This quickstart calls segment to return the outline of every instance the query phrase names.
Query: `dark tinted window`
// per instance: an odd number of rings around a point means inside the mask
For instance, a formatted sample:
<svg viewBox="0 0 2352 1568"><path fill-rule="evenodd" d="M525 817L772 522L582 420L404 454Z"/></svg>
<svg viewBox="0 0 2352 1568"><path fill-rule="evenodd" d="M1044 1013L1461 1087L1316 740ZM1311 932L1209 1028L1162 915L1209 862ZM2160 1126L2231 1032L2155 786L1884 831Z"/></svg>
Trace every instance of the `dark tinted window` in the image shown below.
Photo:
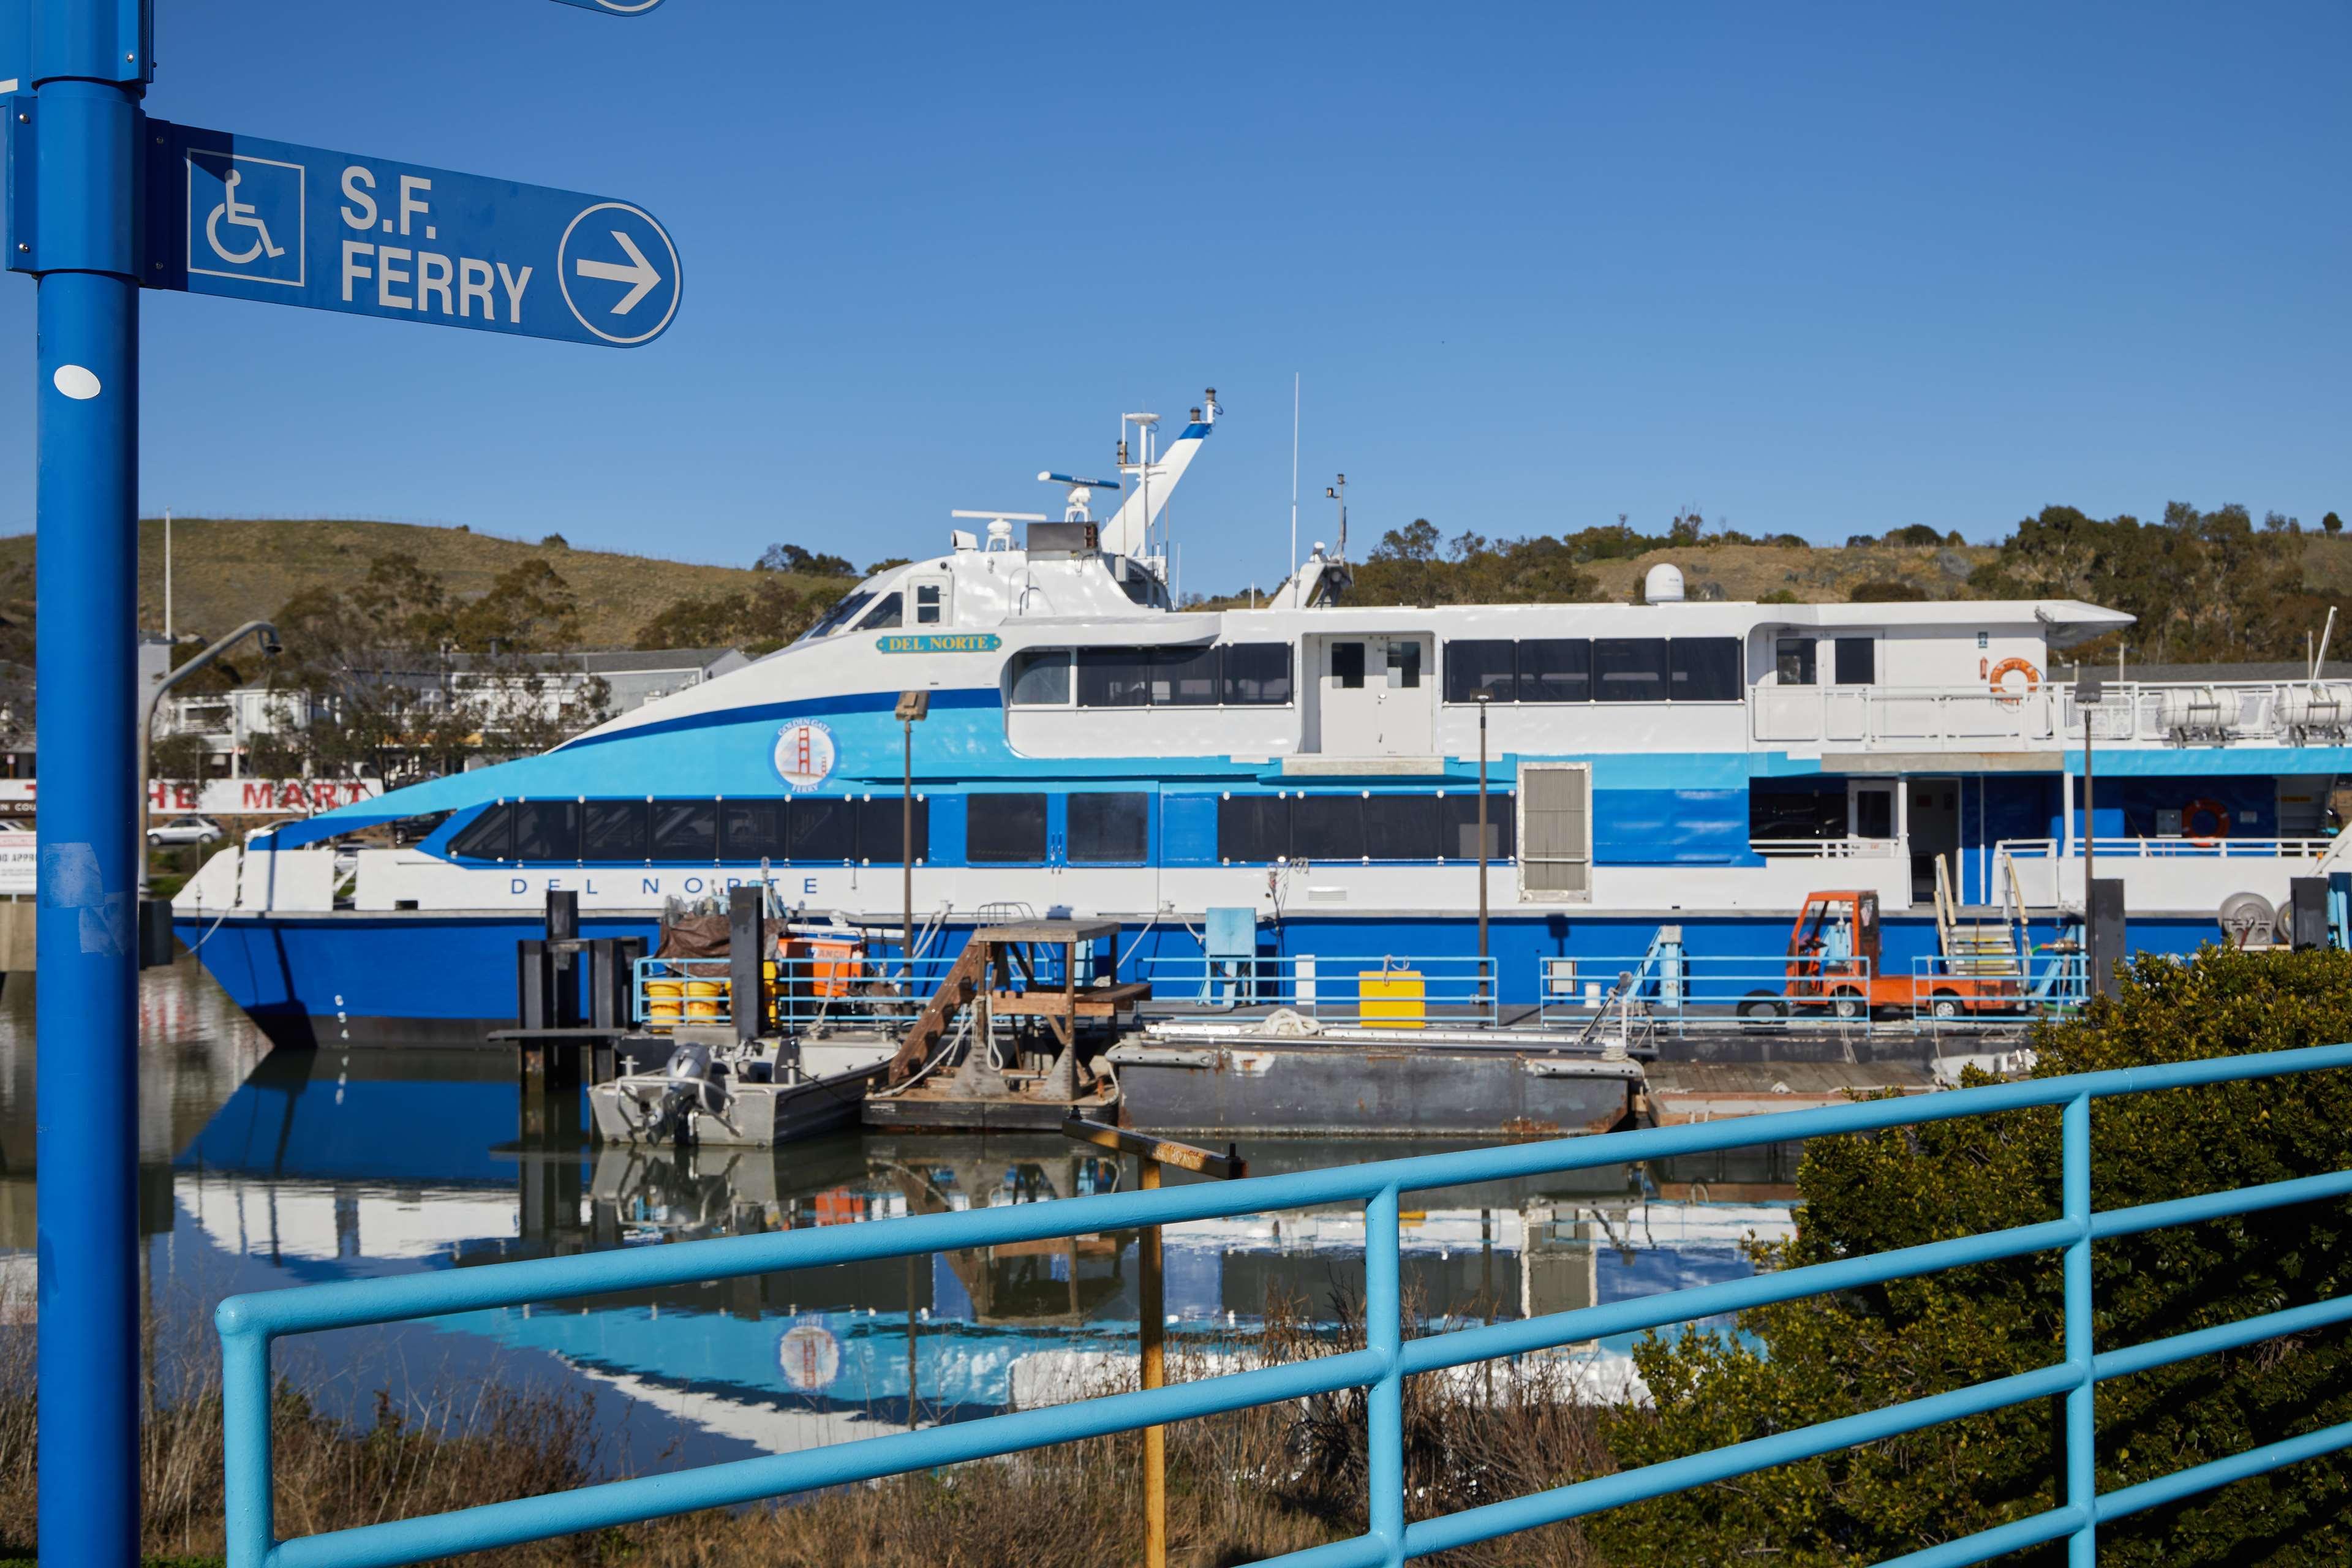
<svg viewBox="0 0 2352 1568"><path fill-rule="evenodd" d="M1267 863L1289 858L1290 800L1279 795L1235 795L1220 799L1218 805L1218 852L1220 858L1233 861Z"/></svg>
<svg viewBox="0 0 2352 1568"><path fill-rule="evenodd" d="M1751 786L1749 837L1760 840L1806 840L1840 839L1846 836L1847 799L1843 785L1834 792Z"/></svg>
<svg viewBox="0 0 2352 1568"><path fill-rule="evenodd" d="M1433 795L1373 795L1362 800L1364 853L1372 860L1428 860L1439 858L1441 844L1440 800Z"/></svg>
<svg viewBox="0 0 2352 1568"><path fill-rule="evenodd" d="M854 803L844 798L804 796L793 799L787 816L789 859L794 862L835 863L855 859L858 852Z"/></svg>
<svg viewBox="0 0 2352 1568"><path fill-rule="evenodd" d="M1478 856L1478 797L1475 790L1450 792L1440 802L1444 858L1475 860ZM1508 858L1516 841L1513 797L1490 789L1486 800L1487 828L1486 838L1487 858L1492 861Z"/></svg>
<svg viewBox="0 0 2352 1568"><path fill-rule="evenodd" d="M1675 700L1706 701L1732 701L1741 697L1740 661L1741 644L1738 638L1675 638L1672 643L1672 683L1669 696Z"/></svg>
<svg viewBox="0 0 2352 1568"><path fill-rule="evenodd" d="M1398 639L1389 643L1387 652L1389 684L1395 689L1418 689L1422 683L1423 645L1416 639Z"/></svg>
<svg viewBox="0 0 2352 1568"><path fill-rule="evenodd" d="M1867 637L1840 637L1834 642L1834 670L1836 683L1843 685L1874 685L1874 639Z"/></svg>
<svg viewBox="0 0 2352 1568"><path fill-rule="evenodd" d="M1894 837L1893 791L1886 789L1864 789L1853 792L1852 798L1852 831L1856 837L1888 839Z"/></svg>
<svg viewBox="0 0 2352 1568"><path fill-rule="evenodd" d="M1286 704L1292 700L1291 647L1283 642L1227 645L1223 651L1223 700L1229 704Z"/></svg>
<svg viewBox="0 0 2352 1568"><path fill-rule="evenodd" d="M1518 645L1519 696L1522 702L1584 702L1591 699L1591 644L1588 639L1526 639Z"/></svg>
<svg viewBox="0 0 2352 1568"><path fill-rule="evenodd" d="M1667 697L1667 644L1665 638L1633 638L1596 639L1593 646L1597 699L1605 701L1656 701Z"/></svg>
<svg viewBox="0 0 2352 1568"><path fill-rule="evenodd" d="M907 803L902 795L884 795L856 802L857 857L879 864L903 864L900 844ZM912 803L915 860L919 863L928 860L928 800L919 798Z"/></svg>
<svg viewBox="0 0 2352 1568"><path fill-rule="evenodd" d="M452 856L499 860L509 858L511 855L511 806L501 804L492 805L473 822L454 836L449 847Z"/></svg>
<svg viewBox="0 0 2352 1568"><path fill-rule="evenodd" d="M1444 699L1450 702L1474 702L1481 690L1490 693L1490 701L1510 701L1516 700L1517 644L1506 639L1455 639L1444 643Z"/></svg>
<svg viewBox="0 0 2352 1568"><path fill-rule="evenodd" d="M1149 796L1142 793L1074 794L1067 797L1067 860L1073 864L1139 864L1147 858Z"/></svg>
<svg viewBox="0 0 2352 1568"><path fill-rule="evenodd" d="M1778 684L1810 686L1816 683L1816 640L1810 637L1781 637L1776 639L1775 658Z"/></svg>
<svg viewBox="0 0 2352 1568"><path fill-rule="evenodd" d="M1366 854L1361 796L1353 794L1341 795L1308 795L1293 799L1290 850L1294 858L1313 861L1359 860Z"/></svg>
<svg viewBox="0 0 2352 1568"><path fill-rule="evenodd" d="M1152 700L1155 705L1196 706L1214 705L1219 700L1219 651L1214 647L1162 648L1155 651Z"/></svg>
<svg viewBox="0 0 2352 1568"><path fill-rule="evenodd" d="M602 861L643 861L648 858L648 804L643 801L591 801L585 805L583 858Z"/></svg>
<svg viewBox="0 0 2352 1568"><path fill-rule="evenodd" d="M1338 686L1343 689L1360 689L1364 682L1365 662L1365 646L1360 642L1342 642L1330 645L1331 671Z"/></svg>
<svg viewBox="0 0 2352 1568"><path fill-rule="evenodd" d="M711 861L718 858L717 826L718 809L715 800L665 800L653 803L653 858L663 860Z"/></svg>
<svg viewBox="0 0 2352 1568"><path fill-rule="evenodd" d="M1046 858L1045 795L1042 794L967 795L966 845L968 860L973 863L1039 863Z"/></svg>
<svg viewBox="0 0 2352 1568"><path fill-rule="evenodd" d="M575 861L580 858L581 805L575 801L526 802L518 803L514 808L514 858L520 861Z"/></svg>
<svg viewBox="0 0 2352 1568"><path fill-rule="evenodd" d="M786 832L787 802L782 799L723 801L720 811L723 858L731 861L784 860L789 857Z"/></svg>
<svg viewBox="0 0 2352 1568"><path fill-rule="evenodd" d="M1093 648L1077 650L1077 700L1080 706L1149 706L1152 676L1151 650L1141 648Z"/></svg>
<svg viewBox="0 0 2352 1568"><path fill-rule="evenodd" d="M900 593L893 592L884 596L870 614L859 624L859 630L888 629L899 627L903 621L903 601Z"/></svg>

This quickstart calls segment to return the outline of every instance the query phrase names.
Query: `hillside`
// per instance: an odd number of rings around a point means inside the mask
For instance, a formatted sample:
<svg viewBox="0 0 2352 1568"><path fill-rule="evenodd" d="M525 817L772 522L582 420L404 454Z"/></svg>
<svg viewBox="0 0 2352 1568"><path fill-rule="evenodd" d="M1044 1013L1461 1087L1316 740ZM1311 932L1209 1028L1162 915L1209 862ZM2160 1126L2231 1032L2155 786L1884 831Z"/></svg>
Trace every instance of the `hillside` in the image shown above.
<svg viewBox="0 0 2352 1568"><path fill-rule="evenodd" d="M380 555L400 552L413 555L462 599L479 595L499 574L534 557L548 560L578 596L584 646L631 647L645 623L679 599L741 591L763 576L747 569L687 563L625 553L543 546L451 528L358 521L269 521L179 518L173 524L174 629L217 635L251 617L272 616L295 592L316 585L348 586ZM163 628L163 522L142 521L139 584L142 626L152 630ZM0 580L32 565L32 535L0 537Z"/></svg>

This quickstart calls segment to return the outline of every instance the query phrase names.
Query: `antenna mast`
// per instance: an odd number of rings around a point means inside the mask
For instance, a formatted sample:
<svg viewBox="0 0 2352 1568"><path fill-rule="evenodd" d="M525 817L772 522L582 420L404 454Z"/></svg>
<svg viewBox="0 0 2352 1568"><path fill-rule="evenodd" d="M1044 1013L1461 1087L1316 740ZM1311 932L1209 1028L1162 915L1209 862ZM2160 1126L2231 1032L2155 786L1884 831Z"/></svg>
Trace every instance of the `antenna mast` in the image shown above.
<svg viewBox="0 0 2352 1568"><path fill-rule="evenodd" d="M1294 371L1294 428L1290 498L1290 541L1289 569L1295 600L1297 597L1297 579L1299 569L1297 544L1300 384L1300 374Z"/></svg>

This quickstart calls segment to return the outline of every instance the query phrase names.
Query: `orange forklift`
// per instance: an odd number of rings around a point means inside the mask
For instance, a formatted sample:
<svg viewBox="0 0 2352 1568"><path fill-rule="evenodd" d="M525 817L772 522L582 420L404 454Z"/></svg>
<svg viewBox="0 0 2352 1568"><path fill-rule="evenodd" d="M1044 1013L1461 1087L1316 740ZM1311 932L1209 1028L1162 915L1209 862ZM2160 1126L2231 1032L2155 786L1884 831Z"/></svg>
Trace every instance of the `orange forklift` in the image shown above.
<svg viewBox="0 0 2352 1568"><path fill-rule="evenodd" d="M1857 1020L1877 1015L1910 1014L1917 1000L1913 975L1885 973L1881 962L1881 928L1877 892L1871 890L1827 890L1809 893L1791 931L1787 955L1785 989L1771 1010ZM1937 1016L1955 1016L1961 1011L2013 1010L2020 1003L2014 977L1990 974L1937 976L1936 996ZM1739 1009L1744 1016L1759 1016L1770 993L1754 994Z"/></svg>

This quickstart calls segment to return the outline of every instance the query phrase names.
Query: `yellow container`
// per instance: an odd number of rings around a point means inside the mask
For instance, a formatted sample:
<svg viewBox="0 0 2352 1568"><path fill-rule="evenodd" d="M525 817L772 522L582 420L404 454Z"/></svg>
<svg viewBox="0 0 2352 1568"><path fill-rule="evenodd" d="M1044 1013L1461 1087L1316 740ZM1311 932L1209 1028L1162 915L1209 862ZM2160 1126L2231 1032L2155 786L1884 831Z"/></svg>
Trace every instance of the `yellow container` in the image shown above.
<svg viewBox="0 0 2352 1568"><path fill-rule="evenodd" d="M647 999L648 1024L675 1026L682 1020L682 984L677 981L647 980L644 985Z"/></svg>
<svg viewBox="0 0 2352 1568"><path fill-rule="evenodd" d="M1393 1028L1423 1028L1426 1026L1426 986L1422 972L1384 967L1378 971L1359 971L1360 1005L1362 1021L1368 1026Z"/></svg>
<svg viewBox="0 0 2352 1568"><path fill-rule="evenodd" d="M724 980L689 980L685 984L686 1015L688 1022L717 1022L721 1015L721 1000L727 996L730 984Z"/></svg>

